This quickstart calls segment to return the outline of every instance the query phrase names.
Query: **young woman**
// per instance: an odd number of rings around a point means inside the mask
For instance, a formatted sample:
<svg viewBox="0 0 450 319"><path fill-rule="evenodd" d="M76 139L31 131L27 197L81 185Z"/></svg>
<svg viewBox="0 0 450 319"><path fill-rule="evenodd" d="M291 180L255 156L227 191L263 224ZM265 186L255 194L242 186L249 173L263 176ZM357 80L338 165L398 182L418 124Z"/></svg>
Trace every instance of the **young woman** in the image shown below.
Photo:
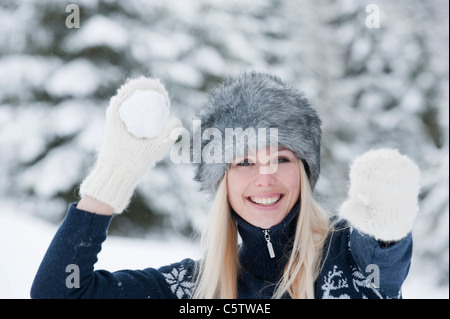
<svg viewBox="0 0 450 319"><path fill-rule="evenodd" d="M357 158L351 166L349 196L340 208L339 217L331 217L314 201L313 192L320 170L321 122L315 110L302 94L272 75L251 72L228 80L213 90L198 117L202 124L193 135L202 136L200 153L191 156L215 154L213 159L197 161L195 178L212 199L208 223L202 238L204 257L198 260L187 259L158 269L128 270L113 272L93 269L113 213L121 213L126 207L142 174L164 156L178 135L181 122L175 118L169 119L170 102L166 90L157 79L141 78L127 82L111 100L107 113L104 140L94 168L80 186L81 201L71 205L40 266L31 289L31 298L401 298L401 288L409 269L412 251L411 231L417 210L419 169L409 158L389 149L371 150ZM79 285L67 285L66 266L76 264L79 268ZM256 132L267 132L276 127L275 142ZM235 134L232 139L223 138L231 129ZM242 137L235 132L247 132ZM226 160L231 148L233 154Z"/></svg>

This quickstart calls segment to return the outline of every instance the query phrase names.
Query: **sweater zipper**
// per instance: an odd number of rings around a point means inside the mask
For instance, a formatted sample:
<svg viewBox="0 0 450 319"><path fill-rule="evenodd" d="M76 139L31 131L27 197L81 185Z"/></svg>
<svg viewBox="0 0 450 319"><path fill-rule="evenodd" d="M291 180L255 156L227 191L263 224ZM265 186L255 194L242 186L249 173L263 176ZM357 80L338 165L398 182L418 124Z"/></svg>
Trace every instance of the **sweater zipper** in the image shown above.
<svg viewBox="0 0 450 319"><path fill-rule="evenodd" d="M269 252L270 258L274 258L275 256L274 250L272 244L270 240L270 237L269 230L263 230L264 236L267 243L267 247Z"/></svg>

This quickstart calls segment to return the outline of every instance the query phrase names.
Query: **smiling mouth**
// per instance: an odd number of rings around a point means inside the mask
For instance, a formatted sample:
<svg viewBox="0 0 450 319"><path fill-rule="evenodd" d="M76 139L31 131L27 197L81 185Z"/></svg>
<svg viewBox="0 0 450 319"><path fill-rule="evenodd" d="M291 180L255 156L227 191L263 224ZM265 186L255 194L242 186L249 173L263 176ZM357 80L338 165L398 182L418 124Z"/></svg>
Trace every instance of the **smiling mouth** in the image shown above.
<svg viewBox="0 0 450 319"><path fill-rule="evenodd" d="M279 194L269 197L265 197L251 196L247 197L248 200L253 203L260 206L267 207L273 206L277 204L284 196L283 194Z"/></svg>

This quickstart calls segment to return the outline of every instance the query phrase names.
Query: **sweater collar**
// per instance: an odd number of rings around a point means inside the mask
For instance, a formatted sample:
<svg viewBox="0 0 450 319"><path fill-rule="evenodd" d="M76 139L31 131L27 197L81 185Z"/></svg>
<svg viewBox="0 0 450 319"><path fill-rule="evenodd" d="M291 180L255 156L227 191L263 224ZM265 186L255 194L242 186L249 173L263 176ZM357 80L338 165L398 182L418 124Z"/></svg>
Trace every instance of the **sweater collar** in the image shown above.
<svg viewBox="0 0 450 319"><path fill-rule="evenodd" d="M242 240L239 251L239 260L242 271L246 272L259 279L271 282L275 282L280 279L292 248L299 211L300 203L299 199L286 217L278 224L266 229L254 226L249 223L232 210L232 215L236 221L239 234ZM272 259L269 249L270 244L273 249Z"/></svg>

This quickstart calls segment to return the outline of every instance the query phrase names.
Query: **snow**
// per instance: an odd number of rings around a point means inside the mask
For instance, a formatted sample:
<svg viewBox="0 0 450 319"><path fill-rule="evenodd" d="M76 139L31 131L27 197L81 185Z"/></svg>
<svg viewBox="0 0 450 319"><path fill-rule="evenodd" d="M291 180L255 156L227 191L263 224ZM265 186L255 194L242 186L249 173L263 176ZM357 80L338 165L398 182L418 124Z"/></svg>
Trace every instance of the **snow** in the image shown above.
<svg viewBox="0 0 450 319"><path fill-rule="evenodd" d="M201 73L195 68L188 64L181 62L173 62L169 64L160 64L161 69L159 69L159 73L172 80L173 81L188 87L197 88L201 87L203 83L203 77Z"/></svg>
<svg viewBox="0 0 450 319"><path fill-rule="evenodd" d="M50 77L46 85L46 89L49 94L61 97L66 96L84 97L94 93L100 85L101 81L96 66L88 60L80 58L80 59L73 60L57 69Z"/></svg>
<svg viewBox="0 0 450 319"><path fill-rule="evenodd" d="M36 57L23 54L16 54L12 55L6 56L0 60L0 99L2 99L16 94L18 89L22 88L20 96L20 99L26 100L27 98L32 97L30 88L38 88L44 84L50 74L60 63L56 58L50 58Z"/></svg>
<svg viewBox="0 0 450 319"><path fill-rule="evenodd" d="M164 32L154 32L146 30L142 30L138 35L137 40L131 46L141 45L144 51L142 54L147 57L149 56L153 59L171 60L170 61L179 59L182 55L192 50L195 45L195 39L190 34L175 32L168 33Z"/></svg>
<svg viewBox="0 0 450 319"><path fill-rule="evenodd" d="M128 33L123 26L112 19L100 15L96 15L91 18L76 32L64 42L63 46L68 52L76 51L80 51L87 48L99 46L108 46L115 50L121 50L128 42Z"/></svg>
<svg viewBox="0 0 450 319"><path fill-rule="evenodd" d="M193 63L200 69L207 73L218 76L225 72L226 66L224 59L222 58L220 54L215 48L207 46L198 50L195 54L192 59Z"/></svg>

